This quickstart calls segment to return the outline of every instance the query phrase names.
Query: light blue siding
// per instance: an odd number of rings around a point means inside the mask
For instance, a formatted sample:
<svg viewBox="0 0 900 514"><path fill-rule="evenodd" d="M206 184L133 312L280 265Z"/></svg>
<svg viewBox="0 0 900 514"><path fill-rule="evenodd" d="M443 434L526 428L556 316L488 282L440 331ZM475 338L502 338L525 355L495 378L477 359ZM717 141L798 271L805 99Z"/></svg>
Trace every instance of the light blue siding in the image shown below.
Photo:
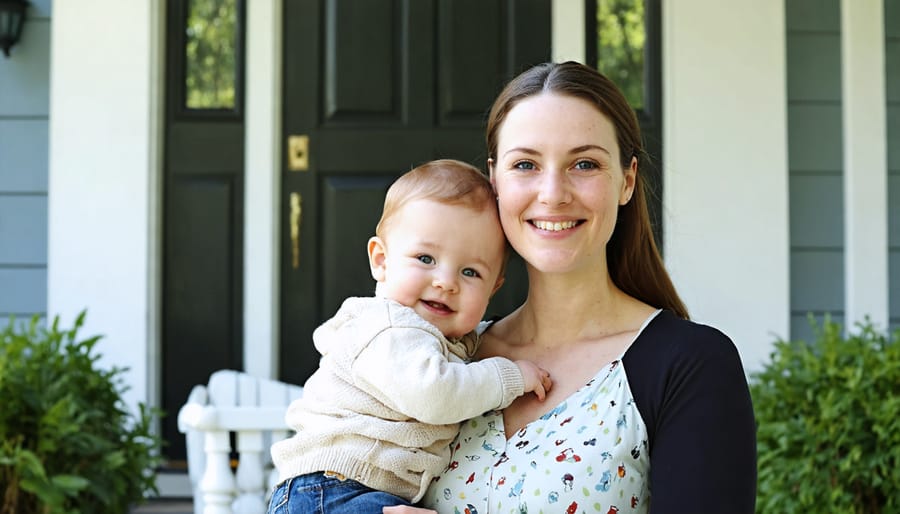
<svg viewBox="0 0 900 514"><path fill-rule="evenodd" d="M798 250L828 248L833 250L841 248L843 244L843 218L839 215L843 210L842 177L838 175L803 174L795 173L790 178L791 201L790 206L790 230L792 247Z"/></svg>
<svg viewBox="0 0 900 514"><path fill-rule="evenodd" d="M842 320L844 312L844 286L842 148L840 15L839 0L785 0L787 35L788 148L790 220L790 273L791 339L809 338L812 334L808 319L810 312L820 319L825 315L836 321Z"/></svg>
<svg viewBox="0 0 900 514"><path fill-rule="evenodd" d="M842 118L840 102L816 103L805 103L801 100L789 99L788 114L788 131L789 143L788 152L790 172L831 172L840 176L842 168L842 143L841 122Z"/></svg>
<svg viewBox="0 0 900 514"><path fill-rule="evenodd" d="M815 339L815 330L821 329L821 326L826 317L832 322L838 323L843 327L845 322L843 315L827 313L827 314L812 315L815 326L810 324L809 315L802 315L796 314L791 316L791 339L796 340L811 341Z"/></svg>
<svg viewBox="0 0 900 514"><path fill-rule="evenodd" d="M900 329L900 0L884 0L885 24L885 63L887 110L888 207L889 285L889 302L890 322L893 329Z"/></svg>
<svg viewBox="0 0 900 514"><path fill-rule="evenodd" d="M0 296L0 312L4 315L14 314L18 317L29 317L35 313L43 313L46 308L47 286L47 274L45 268L10 268L0 268L0 288L3 292Z"/></svg>
<svg viewBox="0 0 900 514"><path fill-rule="evenodd" d="M788 97L795 100L812 101L832 101L836 98L840 98L840 61L833 56L840 55L840 33L792 33L788 32L787 41L787 57L790 64L790 78L788 82Z"/></svg>
<svg viewBox="0 0 900 514"><path fill-rule="evenodd" d="M814 32L819 31L836 32L840 30L840 11L837 3L819 0L785 0L786 24L788 32Z"/></svg>
<svg viewBox="0 0 900 514"><path fill-rule="evenodd" d="M48 121L44 119L0 119L0 192L46 192L48 180Z"/></svg>
<svg viewBox="0 0 900 514"><path fill-rule="evenodd" d="M10 322L14 319L16 325L20 330L25 328L30 324L32 316L22 316L0 315L0 330L2 330L9 326ZM41 326L46 326L46 318L43 316L38 316L38 324Z"/></svg>
<svg viewBox="0 0 900 514"><path fill-rule="evenodd" d="M47 117L49 109L49 83L50 23L47 19L28 19L23 29L22 40L12 49L10 58L0 57L0 93L0 116L35 117L33 116Z"/></svg>
<svg viewBox="0 0 900 514"><path fill-rule="evenodd" d="M47 258L47 195L8 195L0 194L0 262L9 265L36 265L45 266Z"/></svg>
<svg viewBox="0 0 900 514"><path fill-rule="evenodd" d="M22 40L13 48L11 58L0 58L0 327L6 326L11 315L20 321L29 320L35 314L45 317L47 300L47 250L48 134L51 0L32 0L23 32Z"/></svg>

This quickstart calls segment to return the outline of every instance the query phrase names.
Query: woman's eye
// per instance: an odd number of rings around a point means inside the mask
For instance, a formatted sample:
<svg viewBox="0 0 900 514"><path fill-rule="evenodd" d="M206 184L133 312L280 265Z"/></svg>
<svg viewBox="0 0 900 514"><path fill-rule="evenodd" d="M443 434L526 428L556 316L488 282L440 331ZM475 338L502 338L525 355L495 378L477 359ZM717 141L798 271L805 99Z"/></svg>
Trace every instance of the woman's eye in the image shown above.
<svg viewBox="0 0 900 514"><path fill-rule="evenodd" d="M588 170L595 169L599 166L595 162L587 160L583 160L577 162L574 167L580 170Z"/></svg>
<svg viewBox="0 0 900 514"><path fill-rule="evenodd" d="M429 255L423 255L425 254L417 256L417 259L424 264L432 264L434 263L434 259Z"/></svg>
<svg viewBox="0 0 900 514"><path fill-rule="evenodd" d="M513 164L513 168L518 169L527 170L531 170L535 169L535 167L533 163L526 161L521 161Z"/></svg>
<svg viewBox="0 0 900 514"><path fill-rule="evenodd" d="M480 276L479 272L471 268L466 268L462 270L462 274L467 277L472 277L476 278L480 277Z"/></svg>

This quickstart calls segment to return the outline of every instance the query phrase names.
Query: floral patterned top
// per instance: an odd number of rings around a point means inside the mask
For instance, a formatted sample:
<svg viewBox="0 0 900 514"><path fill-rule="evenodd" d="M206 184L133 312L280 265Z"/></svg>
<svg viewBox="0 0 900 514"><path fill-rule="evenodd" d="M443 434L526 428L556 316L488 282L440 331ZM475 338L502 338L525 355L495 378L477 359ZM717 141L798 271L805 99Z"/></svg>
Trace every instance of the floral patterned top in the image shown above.
<svg viewBox="0 0 900 514"><path fill-rule="evenodd" d="M620 357L604 367L584 386L545 414L506 439L501 410L490 411L463 424L459 435L451 447L450 466L432 483L421 504L442 514L533 513L647 513L649 505L649 458L647 429L635 403Z"/></svg>

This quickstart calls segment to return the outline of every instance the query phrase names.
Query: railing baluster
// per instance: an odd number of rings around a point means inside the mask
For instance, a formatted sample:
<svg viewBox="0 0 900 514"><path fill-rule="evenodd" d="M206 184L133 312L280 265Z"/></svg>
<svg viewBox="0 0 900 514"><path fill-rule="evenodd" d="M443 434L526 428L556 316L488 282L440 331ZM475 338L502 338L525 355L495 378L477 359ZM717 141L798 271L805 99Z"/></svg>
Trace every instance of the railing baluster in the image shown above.
<svg viewBox="0 0 900 514"><path fill-rule="evenodd" d="M264 498L265 479L263 471L262 450L263 452L263 435L261 431L238 431L237 436L237 450L239 454L239 463L236 476L238 495L234 505L235 514L264 514L266 509Z"/></svg>
<svg viewBox="0 0 900 514"><path fill-rule="evenodd" d="M233 494L235 490L235 480L229 464L229 455L230 449L229 433L225 431L208 431L205 438L206 468L200 483L200 488L204 501L204 509L203 514L232 514L232 508Z"/></svg>

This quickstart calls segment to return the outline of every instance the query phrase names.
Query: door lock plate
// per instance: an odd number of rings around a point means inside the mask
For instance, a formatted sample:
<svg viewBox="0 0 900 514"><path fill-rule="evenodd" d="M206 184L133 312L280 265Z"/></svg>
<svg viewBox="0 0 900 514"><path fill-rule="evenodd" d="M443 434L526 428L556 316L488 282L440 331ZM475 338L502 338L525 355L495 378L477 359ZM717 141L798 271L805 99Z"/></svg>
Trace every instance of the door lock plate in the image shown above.
<svg viewBox="0 0 900 514"><path fill-rule="evenodd" d="M309 166L309 135L292 135L288 137L288 169L291 171L307 171Z"/></svg>

